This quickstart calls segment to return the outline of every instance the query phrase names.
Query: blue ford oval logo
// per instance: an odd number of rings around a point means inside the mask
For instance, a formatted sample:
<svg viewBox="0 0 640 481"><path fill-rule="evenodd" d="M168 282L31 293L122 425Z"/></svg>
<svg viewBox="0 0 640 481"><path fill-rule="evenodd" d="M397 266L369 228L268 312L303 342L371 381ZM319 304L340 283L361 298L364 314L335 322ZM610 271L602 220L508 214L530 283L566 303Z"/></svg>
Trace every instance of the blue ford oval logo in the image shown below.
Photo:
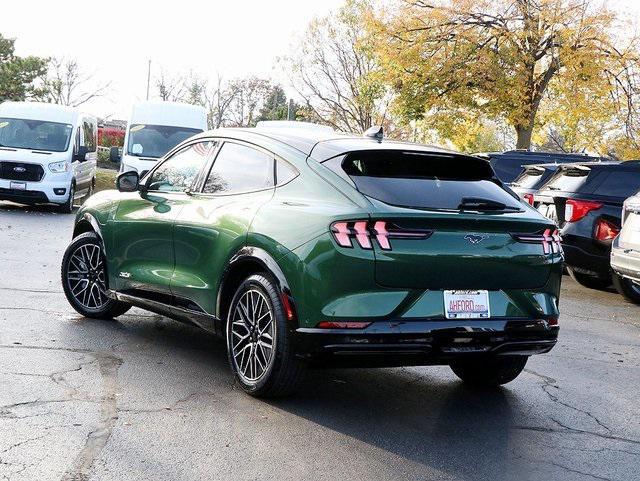
<svg viewBox="0 0 640 481"><path fill-rule="evenodd" d="M468 234L463 238L472 244L478 244L488 237L486 236L475 234Z"/></svg>
<svg viewBox="0 0 640 481"><path fill-rule="evenodd" d="M26 172L27 169L25 167L19 166L17 166L13 168L14 171L20 173Z"/></svg>

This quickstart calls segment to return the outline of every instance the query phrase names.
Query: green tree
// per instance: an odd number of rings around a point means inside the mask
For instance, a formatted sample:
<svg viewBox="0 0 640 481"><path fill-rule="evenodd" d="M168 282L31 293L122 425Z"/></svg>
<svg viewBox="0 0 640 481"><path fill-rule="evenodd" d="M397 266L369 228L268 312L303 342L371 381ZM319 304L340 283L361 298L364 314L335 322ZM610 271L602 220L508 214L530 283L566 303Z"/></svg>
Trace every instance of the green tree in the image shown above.
<svg viewBox="0 0 640 481"><path fill-rule="evenodd" d="M288 113L288 104L286 94L283 88L279 85L274 85L268 90L259 114L258 121L269 120L286 120Z"/></svg>
<svg viewBox="0 0 640 481"><path fill-rule="evenodd" d="M42 85L38 85L38 79L41 79L46 74L48 60L32 56L24 57L15 56L15 39L6 38L0 34L0 102L11 100L17 101L33 99L40 99L45 93L45 89Z"/></svg>

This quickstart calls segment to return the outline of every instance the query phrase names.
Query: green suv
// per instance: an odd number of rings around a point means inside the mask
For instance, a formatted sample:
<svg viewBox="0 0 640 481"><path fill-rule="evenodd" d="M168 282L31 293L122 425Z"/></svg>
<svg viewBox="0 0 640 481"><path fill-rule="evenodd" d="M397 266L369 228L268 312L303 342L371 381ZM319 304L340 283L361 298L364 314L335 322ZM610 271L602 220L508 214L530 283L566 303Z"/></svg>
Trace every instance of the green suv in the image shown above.
<svg viewBox="0 0 640 481"><path fill-rule="evenodd" d="M309 367L370 367L447 364L463 381L481 386L508 383L522 371L529 355L547 352L557 343L558 305L563 257L555 225L522 201L498 180L489 164L482 159L424 145L383 140L378 134L362 137L348 136L318 127L268 123L253 129L222 129L194 136L173 149L148 173L124 172L117 177L117 189L93 195L78 212L72 239L62 262L62 283L69 302L82 316L112 319L135 306L193 324L226 338L230 365L243 389L256 397L291 393Z"/></svg>

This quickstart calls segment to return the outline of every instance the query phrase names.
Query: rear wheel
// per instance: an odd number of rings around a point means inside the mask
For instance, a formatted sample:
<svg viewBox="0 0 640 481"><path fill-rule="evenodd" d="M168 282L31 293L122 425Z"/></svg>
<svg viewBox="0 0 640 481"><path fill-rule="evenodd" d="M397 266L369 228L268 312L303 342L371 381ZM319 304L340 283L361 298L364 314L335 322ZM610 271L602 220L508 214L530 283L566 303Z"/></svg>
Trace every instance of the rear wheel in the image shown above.
<svg viewBox="0 0 640 481"><path fill-rule="evenodd" d="M640 304L640 284L637 283L631 280L615 274L613 276L613 284L617 291L627 300L631 302L636 304Z"/></svg>
<svg viewBox="0 0 640 481"><path fill-rule="evenodd" d="M226 331L229 362L238 382L244 391L253 396L260 397L274 397L287 395L294 391L303 377L306 367L302 361L294 356L290 335L279 292L274 282L263 275L252 275L239 286L231 302L227 316Z"/></svg>
<svg viewBox="0 0 640 481"><path fill-rule="evenodd" d="M80 235L74 239L64 253L61 269L61 279L65 295L71 305L77 312L86 317L99 318L112 318L123 314L129 310L131 306L111 298L107 297L107 278L104 254L100 240L94 232L89 232Z"/></svg>
<svg viewBox="0 0 640 481"><path fill-rule="evenodd" d="M585 287L593 289L601 290L605 289L610 286L612 282L610 278L598 277L588 275L577 272L571 267L567 267L569 274L576 282Z"/></svg>
<svg viewBox="0 0 640 481"><path fill-rule="evenodd" d="M455 362L450 365L451 369L461 380L467 384L475 386L498 386L513 381L523 370L529 357L525 356L506 356L504 357L496 357L483 360L468 360Z"/></svg>

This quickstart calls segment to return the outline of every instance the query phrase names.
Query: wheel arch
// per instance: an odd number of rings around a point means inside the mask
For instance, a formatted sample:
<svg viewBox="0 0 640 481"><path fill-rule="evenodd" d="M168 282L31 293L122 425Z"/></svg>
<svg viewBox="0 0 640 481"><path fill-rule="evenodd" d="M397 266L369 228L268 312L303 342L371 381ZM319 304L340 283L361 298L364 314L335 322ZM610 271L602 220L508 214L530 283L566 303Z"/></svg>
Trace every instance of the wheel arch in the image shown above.
<svg viewBox="0 0 640 481"><path fill-rule="evenodd" d="M103 243L104 244L103 236L102 235L100 226L96 218L90 214L85 212L82 216L78 218L74 227L72 238L74 239L78 236L84 233L89 232L95 232Z"/></svg>
<svg viewBox="0 0 640 481"><path fill-rule="evenodd" d="M226 313L234 293L242 281L252 274L265 273L270 275L277 283L277 287L281 293L291 297L291 291L283 271L273 257L265 250L257 247L245 246L231 257L223 274L218 290L216 300L216 315L224 327Z"/></svg>

